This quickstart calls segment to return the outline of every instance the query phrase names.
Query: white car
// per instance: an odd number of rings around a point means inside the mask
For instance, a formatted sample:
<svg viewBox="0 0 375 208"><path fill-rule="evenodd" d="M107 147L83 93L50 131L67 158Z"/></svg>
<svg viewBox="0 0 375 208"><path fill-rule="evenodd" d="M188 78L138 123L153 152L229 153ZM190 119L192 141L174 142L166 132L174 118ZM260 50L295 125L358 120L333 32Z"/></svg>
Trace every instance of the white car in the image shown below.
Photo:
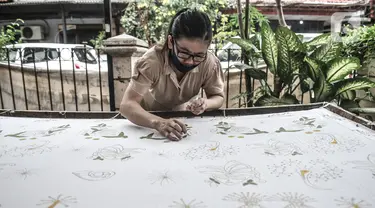
<svg viewBox="0 0 375 208"><path fill-rule="evenodd" d="M95 50L90 45L76 44L69 44L47 43L21 43L19 44L9 45L5 46L9 52L9 60L11 65L21 65L28 68L34 68L34 63L36 70L42 70L40 71L49 70L60 70L67 71L65 70L85 71L87 66L88 71L99 71L99 65L98 56ZM107 71L106 62L102 63L100 61L100 71ZM3 63L7 61L3 59Z"/></svg>

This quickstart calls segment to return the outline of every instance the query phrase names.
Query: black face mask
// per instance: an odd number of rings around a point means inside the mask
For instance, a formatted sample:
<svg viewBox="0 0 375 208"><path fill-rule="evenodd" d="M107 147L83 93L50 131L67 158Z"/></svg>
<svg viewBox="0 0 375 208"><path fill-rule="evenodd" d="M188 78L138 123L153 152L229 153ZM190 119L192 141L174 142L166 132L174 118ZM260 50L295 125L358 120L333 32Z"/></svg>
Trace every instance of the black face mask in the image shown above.
<svg viewBox="0 0 375 208"><path fill-rule="evenodd" d="M199 65L186 65L181 63L178 58L173 49L171 52L170 50L170 55L172 62L175 66L177 70L183 73L186 73L192 70Z"/></svg>

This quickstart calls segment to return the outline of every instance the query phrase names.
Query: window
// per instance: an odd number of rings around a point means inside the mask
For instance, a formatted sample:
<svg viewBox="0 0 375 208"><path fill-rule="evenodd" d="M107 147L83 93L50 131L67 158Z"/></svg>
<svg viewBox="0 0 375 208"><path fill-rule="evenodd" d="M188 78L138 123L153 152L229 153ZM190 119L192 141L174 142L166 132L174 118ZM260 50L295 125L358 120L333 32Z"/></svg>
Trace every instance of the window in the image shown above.
<svg viewBox="0 0 375 208"><path fill-rule="evenodd" d="M35 61L36 63L39 62L43 62L50 61L58 59L58 54L57 49L51 48L26 48L24 49L23 62L26 63L32 63ZM35 60L34 59L35 56Z"/></svg>
<svg viewBox="0 0 375 208"><path fill-rule="evenodd" d="M96 64L97 62L97 61L95 57L88 48L84 49L86 48L74 48L74 51L77 57L80 62L85 62L85 64L87 60L87 63L92 64Z"/></svg>
<svg viewBox="0 0 375 208"><path fill-rule="evenodd" d="M18 52L16 48L0 48L0 61L3 62L8 62L8 55L9 55L9 61L11 62L15 62L17 57L17 52ZM8 54L6 53L10 53Z"/></svg>
<svg viewBox="0 0 375 208"><path fill-rule="evenodd" d="M58 60L59 56L57 49L53 48L54 49L47 49L47 54L48 60Z"/></svg>
<svg viewBox="0 0 375 208"><path fill-rule="evenodd" d="M21 60L25 63L33 63L34 61L37 62L42 62L44 55L45 57L44 50L40 48L26 48L24 49L23 60Z"/></svg>
<svg viewBox="0 0 375 208"><path fill-rule="evenodd" d="M9 52L9 61L11 62L15 62L17 57L17 53L20 51L16 49L10 49Z"/></svg>

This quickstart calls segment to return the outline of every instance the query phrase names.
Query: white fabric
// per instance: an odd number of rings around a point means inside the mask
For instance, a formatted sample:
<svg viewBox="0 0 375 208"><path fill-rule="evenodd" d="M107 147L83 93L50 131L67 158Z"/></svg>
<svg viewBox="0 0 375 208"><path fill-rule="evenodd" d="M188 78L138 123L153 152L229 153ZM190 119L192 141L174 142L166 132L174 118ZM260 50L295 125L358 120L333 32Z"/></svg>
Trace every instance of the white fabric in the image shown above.
<svg viewBox="0 0 375 208"><path fill-rule="evenodd" d="M137 127L126 120L110 119L49 119L0 117L0 203L2 208L37 207L88 207L92 208L115 207L188 207L192 208L211 207L292 207L296 208L309 207L375 207L375 133L322 108L312 110L286 113L249 116L181 119L190 126L189 136L179 142L168 142L150 130Z"/></svg>

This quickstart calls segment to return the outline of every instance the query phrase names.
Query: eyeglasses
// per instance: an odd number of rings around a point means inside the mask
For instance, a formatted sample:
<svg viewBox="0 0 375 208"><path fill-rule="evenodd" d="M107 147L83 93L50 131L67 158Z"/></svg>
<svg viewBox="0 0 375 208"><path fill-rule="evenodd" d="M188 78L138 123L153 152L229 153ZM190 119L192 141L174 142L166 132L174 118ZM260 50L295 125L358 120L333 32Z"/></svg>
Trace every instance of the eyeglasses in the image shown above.
<svg viewBox="0 0 375 208"><path fill-rule="evenodd" d="M176 47L176 51L177 57L178 57L185 60L190 59L192 56L193 61L196 62L202 62L206 59L207 53L207 51L205 54L201 55L195 55L185 52L181 52L179 48L180 47L177 43L176 41L172 41L175 43Z"/></svg>

